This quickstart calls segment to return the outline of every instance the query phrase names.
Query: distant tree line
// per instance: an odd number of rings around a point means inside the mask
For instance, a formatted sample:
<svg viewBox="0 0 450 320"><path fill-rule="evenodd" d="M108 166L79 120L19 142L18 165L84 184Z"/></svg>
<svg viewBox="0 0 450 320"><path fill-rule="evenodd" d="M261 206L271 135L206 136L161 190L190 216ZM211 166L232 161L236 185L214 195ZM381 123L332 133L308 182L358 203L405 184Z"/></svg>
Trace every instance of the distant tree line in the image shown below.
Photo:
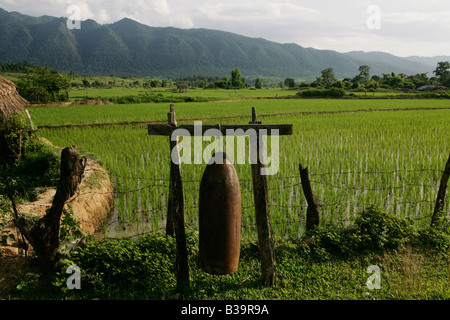
<svg viewBox="0 0 450 320"><path fill-rule="evenodd" d="M416 89L422 86L429 85L434 85L450 87L450 62L438 62L436 68L433 72L435 76L428 77L427 73L420 73L415 75L397 74L393 73L382 74L382 76L375 75L370 76L370 66L363 65L358 68L359 72L354 78L347 78L340 80L335 77L333 68L327 68L321 71L321 76L317 77L315 81L308 83L304 82L298 85L301 88L340 88L346 90L368 90L375 91L381 89L392 89L403 90Z"/></svg>
<svg viewBox="0 0 450 320"><path fill-rule="evenodd" d="M210 88L214 87L214 83L219 82L220 78L217 76L207 76L195 75L193 76L188 76L174 79L174 82L178 84L179 83L186 83L191 88Z"/></svg>
<svg viewBox="0 0 450 320"><path fill-rule="evenodd" d="M444 87L450 87L450 61L438 62L431 78L426 72L412 75L390 73L379 75L370 75L371 68L367 65L363 65L358 68L359 73L352 78L337 79L332 68L327 68L321 71L321 75L309 83L303 82L297 84L293 78L287 78L277 84L282 88L302 91L304 96L316 95L320 96L324 94L333 97L340 97L348 91L369 91L398 90L404 91L417 89L422 86L433 85ZM79 86L81 84L69 81L75 78L75 72L70 72L69 74L61 73L49 67L36 67L25 61L17 64L0 63L0 71L5 72L25 73L16 83L18 92L26 99L33 103L61 102L69 100L68 90L72 86ZM161 79L135 80L131 77L122 77L121 84L128 86L149 88L181 86L185 88L208 88L239 89L251 87L238 68L231 70L231 77L225 77L191 76L174 79ZM115 78L105 83L98 80L88 80L86 76L82 81L82 87L112 87L117 85ZM257 78L253 86L257 89L264 87L261 79ZM129 80L125 85L125 80Z"/></svg>
<svg viewBox="0 0 450 320"><path fill-rule="evenodd" d="M240 89L249 87L249 85L244 77L243 78L240 71L237 67L236 69L231 70L231 77L226 76L222 78L210 76L192 76L181 78L175 79L175 83L183 83L187 84L191 88L201 88L210 89L214 88L231 89ZM263 85L261 79L257 78L255 84L255 88L262 88Z"/></svg>
<svg viewBox="0 0 450 320"><path fill-rule="evenodd" d="M133 87L154 88L163 87L167 87L171 86L173 81L165 79L159 80L161 79L154 79L142 81L136 80L125 84L125 81L121 80L118 82L114 79L107 82L103 82L96 79L90 81L85 77L82 81L82 86L86 88L111 88L118 85ZM80 86L77 82L72 82L72 86L75 87ZM130 79L127 77L122 77L122 79Z"/></svg>

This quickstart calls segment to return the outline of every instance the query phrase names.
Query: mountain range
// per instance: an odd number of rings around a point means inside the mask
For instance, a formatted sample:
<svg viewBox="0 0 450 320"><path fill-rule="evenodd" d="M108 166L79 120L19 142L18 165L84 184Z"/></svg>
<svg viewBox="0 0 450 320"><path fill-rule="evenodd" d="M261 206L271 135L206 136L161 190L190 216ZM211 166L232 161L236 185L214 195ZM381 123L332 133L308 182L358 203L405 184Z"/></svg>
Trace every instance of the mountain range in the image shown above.
<svg viewBox="0 0 450 320"><path fill-rule="evenodd" d="M249 78L259 76L312 80L319 76L324 68L333 68L336 76L340 78L353 77L359 73L358 68L362 65L370 65L372 74L401 73L409 75L428 72L430 77L438 61L449 61L450 57L413 57L404 58L381 52L356 52L340 53L335 51L306 48L296 44L283 44L259 38L252 38L224 31L204 29L182 29L170 27L151 27L126 18L111 24L100 24L92 20L81 21L81 29L68 29L67 18L46 16L34 17L14 12L8 12L0 8L0 62L12 63L27 61L32 64L51 67L64 72L74 71L79 74L94 75L126 75L156 77L180 77L197 75L214 76L229 76L232 69L239 68L242 75Z"/></svg>

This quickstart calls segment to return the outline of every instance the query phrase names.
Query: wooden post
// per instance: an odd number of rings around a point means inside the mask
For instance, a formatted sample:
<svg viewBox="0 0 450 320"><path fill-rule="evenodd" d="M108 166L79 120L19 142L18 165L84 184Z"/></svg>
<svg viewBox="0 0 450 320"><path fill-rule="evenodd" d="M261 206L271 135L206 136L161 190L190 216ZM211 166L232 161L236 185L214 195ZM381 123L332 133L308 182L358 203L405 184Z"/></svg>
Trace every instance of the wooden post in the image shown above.
<svg viewBox="0 0 450 320"><path fill-rule="evenodd" d="M256 149L250 152L256 152L257 158L256 163L251 165L252 170L253 188L256 219L258 234L262 276L263 280L266 285L276 285L276 266L274 250L274 244L270 216L270 210L268 200L268 192L267 177L261 174L261 169L264 165L260 160L259 155L263 154L264 145L260 144L259 137L261 135L257 134ZM252 109L252 122L249 124L261 124L257 120L256 111L254 107Z"/></svg>
<svg viewBox="0 0 450 320"><path fill-rule="evenodd" d="M167 227L173 233L173 229L175 230L177 253L176 259L177 281L177 292L182 293L185 287L189 286L189 272L186 241L184 222L184 203L182 179L180 162L178 160L175 164L172 157L179 159L178 136L174 142L169 136L170 142L171 161L170 172L169 194ZM176 127L177 123L173 103L170 106L170 111L168 114L168 121L170 125ZM166 231L167 235L171 233Z"/></svg>
<svg viewBox="0 0 450 320"><path fill-rule="evenodd" d="M171 164L170 173L169 191L168 206L167 214L166 229L166 236L174 236L175 205L174 198L174 183L173 178L174 174L177 170L174 166L174 170L172 170L172 166ZM172 103L170 106L170 111L168 114L168 122L169 126L175 127L177 126L176 115L174 110L174 106ZM173 148L178 148L177 141L171 141L171 137L169 136L170 155L171 155Z"/></svg>
<svg viewBox="0 0 450 320"><path fill-rule="evenodd" d="M34 131L34 126L30 115L27 109L25 109L25 112L29 122L31 131Z"/></svg>
<svg viewBox="0 0 450 320"><path fill-rule="evenodd" d="M443 173L443 174L441 178L440 185L437 196L435 204L434 212L432 217L431 226L436 226L438 222L438 219L441 217L444 206L444 203L446 191L447 186L450 175L450 154Z"/></svg>
<svg viewBox="0 0 450 320"><path fill-rule="evenodd" d="M308 204L306 222L306 230L309 231L313 229L318 226L320 221L320 217L318 207L318 200L311 187L309 177L308 168L303 168L301 164L299 165L301 181L303 191Z"/></svg>

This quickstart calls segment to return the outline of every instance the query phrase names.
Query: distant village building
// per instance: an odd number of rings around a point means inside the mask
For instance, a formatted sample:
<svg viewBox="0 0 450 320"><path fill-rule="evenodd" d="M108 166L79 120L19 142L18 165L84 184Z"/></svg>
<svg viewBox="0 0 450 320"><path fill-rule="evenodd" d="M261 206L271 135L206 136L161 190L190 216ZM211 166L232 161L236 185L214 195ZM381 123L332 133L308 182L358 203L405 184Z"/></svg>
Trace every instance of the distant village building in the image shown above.
<svg viewBox="0 0 450 320"><path fill-rule="evenodd" d="M447 90L447 87L443 86L433 85L425 85L420 87L416 90L421 91L436 91L438 90L443 91Z"/></svg>
<svg viewBox="0 0 450 320"><path fill-rule="evenodd" d="M180 93L185 92L186 92L188 88L188 84L186 83L181 83L177 85L178 89Z"/></svg>

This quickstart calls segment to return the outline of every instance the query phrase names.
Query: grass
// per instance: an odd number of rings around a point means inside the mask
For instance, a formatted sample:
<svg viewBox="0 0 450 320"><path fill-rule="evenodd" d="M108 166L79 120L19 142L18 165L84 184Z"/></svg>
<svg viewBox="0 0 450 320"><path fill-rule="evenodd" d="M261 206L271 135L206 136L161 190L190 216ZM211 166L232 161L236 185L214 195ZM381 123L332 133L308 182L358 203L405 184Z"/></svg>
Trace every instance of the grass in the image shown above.
<svg viewBox="0 0 450 320"><path fill-rule="evenodd" d="M448 156L450 121L449 104L444 100L415 100L249 99L236 102L176 103L178 123L190 123L197 118L212 123L248 123L251 107L255 106L263 123L294 123L294 136L280 138L280 173L268 179L272 226L274 230L278 283L277 287L266 287L261 283L254 217L251 176L248 165L235 165L241 183L243 219L241 260L239 270L232 275L218 277L203 273L198 264L198 236L196 232L198 184L205 165L183 166L191 285L185 293L185 299L284 300L449 299L449 278L448 231L430 230L428 225L442 169ZM169 158L167 137L148 137L144 123L167 121L168 104L147 104L62 107L31 107L30 112L34 121L41 129L39 134L60 146L76 144L82 152L93 153L109 172L116 189L115 209L125 222L143 224L150 221L151 229L137 231L152 234L132 240L127 238L127 224L123 225L125 233L102 242L92 241L81 247L65 260L61 270L50 279L39 280L24 275L12 297L19 299L175 299L175 240L157 234L164 222L168 193ZM309 167L313 187L322 205L321 227L308 243L305 239L304 223L306 208L298 173L298 163ZM378 204L390 216L408 222L389 224L383 219L378 233L354 233L358 215L372 203ZM82 291L71 291L65 286L67 275L64 268L73 263L82 267ZM367 267L378 265L381 271L381 290L367 289ZM387 227L403 226L406 231L387 232ZM446 213L450 201L446 199Z"/></svg>
<svg viewBox="0 0 450 320"><path fill-rule="evenodd" d="M178 122L187 122L196 119L201 120L235 118L251 119L251 108L255 107L259 117L269 117L282 115L296 117L309 114L355 112L389 111L415 109L450 109L448 101L444 100L345 100L323 99L299 99L293 100L289 99L271 100L263 99L261 100L249 100L230 102L208 102L176 103L175 108ZM52 106L48 107L30 107L29 111L36 126L65 126L136 123L155 122L165 122L169 108L169 103L152 103L147 104L101 105L86 105L70 107L63 106L59 107Z"/></svg>
<svg viewBox="0 0 450 320"><path fill-rule="evenodd" d="M221 276L210 275L201 269L198 258L198 233L188 229L187 237L190 283L183 296L187 300L406 300L435 300L446 299L450 296L449 259L448 250L450 235L448 227L433 231L435 235L424 237L426 230L411 229L405 222L375 209L371 209L361 214L362 223L356 224L351 228L344 228L334 225L319 228L308 236L308 241L291 240L277 241L275 247L277 286L266 286L262 284L260 274L259 250L254 242L242 242L239 269L233 274ZM91 241L75 249L63 259L59 271L47 278L23 277L12 296L21 299L95 299L146 300L177 299L175 292L175 239L157 234L153 234L134 239L108 239L101 242ZM74 264L81 268L81 290L68 290L66 286L66 268ZM387 237L379 237L374 241L363 235L364 227L372 227L386 229ZM367 271L372 265L379 268L379 288L370 287L367 283L373 283L373 273ZM367 218L374 219L364 223Z"/></svg>
<svg viewBox="0 0 450 320"><path fill-rule="evenodd" d="M300 184L298 165L309 166L313 188L320 201L323 221L351 222L357 213L366 206L375 203L400 216L412 218L415 224L425 225L429 222L439 184L440 173L448 157L449 110L426 110L324 114L316 113L299 116L280 116L264 119L264 123L294 123L294 136L280 137L280 153L279 172L274 176L269 177L269 198L275 235L279 238L303 235L306 205ZM127 222L135 221L143 226L150 222L153 231L164 225L168 197L169 157L167 137L147 136L145 126L133 125L68 128L50 128L41 130L40 134L60 146L75 144L84 152L93 152L107 169L116 187L116 211ZM197 165L183 165L186 223L194 228L197 224L198 186L205 164ZM241 183L243 222L243 234L249 237L255 237L251 172L248 163L235 166ZM51 115L38 114L45 109L34 109L36 121L51 121ZM213 123L245 123L243 119L209 120ZM61 116L73 111L68 108L60 108ZM138 111L140 106L130 106L130 114ZM119 119L113 111L105 116ZM214 108L215 103L205 103L204 107ZM217 117L226 112L221 109L217 109ZM230 112L238 106L230 103ZM334 101L338 110L340 101ZM179 106L186 113L191 112ZM448 202L444 210L448 211ZM96 121L91 117L89 122ZM285 105L280 102L280 108Z"/></svg>

